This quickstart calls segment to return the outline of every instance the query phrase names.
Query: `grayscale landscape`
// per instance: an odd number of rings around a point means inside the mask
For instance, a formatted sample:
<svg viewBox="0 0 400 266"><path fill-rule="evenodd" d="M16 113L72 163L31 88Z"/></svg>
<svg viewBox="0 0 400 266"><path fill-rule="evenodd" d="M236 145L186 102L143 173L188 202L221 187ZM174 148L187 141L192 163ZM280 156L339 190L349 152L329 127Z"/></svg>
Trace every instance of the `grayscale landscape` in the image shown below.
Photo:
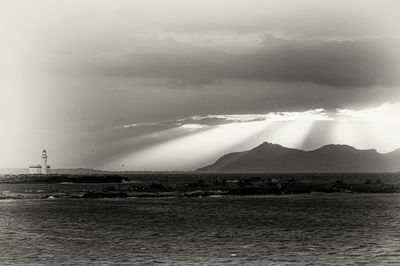
<svg viewBox="0 0 400 266"><path fill-rule="evenodd" d="M0 3L0 265L397 265L400 260L400 36L400 2L393 0L348 1L286 0L162 0L133 1L119 0L53 0L5 0Z"/></svg>

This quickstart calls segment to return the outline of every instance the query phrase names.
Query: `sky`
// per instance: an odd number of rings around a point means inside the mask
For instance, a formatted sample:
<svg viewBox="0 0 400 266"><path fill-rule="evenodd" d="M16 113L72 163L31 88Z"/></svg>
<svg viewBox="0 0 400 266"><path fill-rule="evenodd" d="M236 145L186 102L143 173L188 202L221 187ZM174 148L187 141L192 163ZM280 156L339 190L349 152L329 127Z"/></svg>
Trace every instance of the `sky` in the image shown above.
<svg viewBox="0 0 400 266"><path fill-rule="evenodd" d="M23 168L40 162L41 149L47 149L52 168L86 167L111 170L190 170L210 164L226 153L250 149L266 141L292 148L312 150L327 144L348 144L360 149L375 149L382 154L400 148L400 16L400 2L388 0L350 0L346 1L288 0L265 1L253 0L186 1L160 0L137 1L65 0L3 0L0 4L0 168Z"/></svg>

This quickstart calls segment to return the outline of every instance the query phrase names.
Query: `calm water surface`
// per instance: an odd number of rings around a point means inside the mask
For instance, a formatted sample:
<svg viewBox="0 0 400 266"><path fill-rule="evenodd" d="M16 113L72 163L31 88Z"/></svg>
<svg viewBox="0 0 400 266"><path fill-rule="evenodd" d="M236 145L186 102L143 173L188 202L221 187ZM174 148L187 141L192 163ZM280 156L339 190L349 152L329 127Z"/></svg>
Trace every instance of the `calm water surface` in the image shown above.
<svg viewBox="0 0 400 266"><path fill-rule="evenodd" d="M311 195L292 196L250 197L145 199L86 199L0 200L0 264L76 265L95 265L170 264L175 265L202 264L309 265L385 265L390 264L397 265L400 261L400 195L348 195L327 196Z"/></svg>

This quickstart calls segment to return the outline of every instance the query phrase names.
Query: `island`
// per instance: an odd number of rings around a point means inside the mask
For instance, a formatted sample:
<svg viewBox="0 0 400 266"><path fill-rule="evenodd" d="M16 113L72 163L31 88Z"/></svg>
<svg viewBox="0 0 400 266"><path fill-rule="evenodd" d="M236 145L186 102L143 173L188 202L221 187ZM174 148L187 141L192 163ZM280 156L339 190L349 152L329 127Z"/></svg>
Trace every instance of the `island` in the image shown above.
<svg viewBox="0 0 400 266"><path fill-rule="evenodd" d="M113 198L136 197L188 197L266 195L283 195L304 193L315 194L352 193L400 193L400 172L384 173L215 173L193 172L120 172L98 173L94 172L90 174L57 174L37 175L25 174L0 176L0 199L33 199L56 198Z"/></svg>

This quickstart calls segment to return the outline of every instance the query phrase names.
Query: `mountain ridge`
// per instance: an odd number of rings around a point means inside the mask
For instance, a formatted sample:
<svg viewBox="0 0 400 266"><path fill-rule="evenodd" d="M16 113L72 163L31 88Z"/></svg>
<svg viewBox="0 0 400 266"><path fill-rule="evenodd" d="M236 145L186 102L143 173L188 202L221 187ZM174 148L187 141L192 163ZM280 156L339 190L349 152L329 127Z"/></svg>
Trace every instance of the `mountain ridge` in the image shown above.
<svg viewBox="0 0 400 266"><path fill-rule="evenodd" d="M276 144L265 142L250 150L226 154L216 160L213 164L196 169L196 171L203 172L392 172L399 171L400 167L400 148L388 153L380 153L373 149L367 149L363 150L344 144L331 144L325 145L315 150L307 151L289 148Z"/></svg>

